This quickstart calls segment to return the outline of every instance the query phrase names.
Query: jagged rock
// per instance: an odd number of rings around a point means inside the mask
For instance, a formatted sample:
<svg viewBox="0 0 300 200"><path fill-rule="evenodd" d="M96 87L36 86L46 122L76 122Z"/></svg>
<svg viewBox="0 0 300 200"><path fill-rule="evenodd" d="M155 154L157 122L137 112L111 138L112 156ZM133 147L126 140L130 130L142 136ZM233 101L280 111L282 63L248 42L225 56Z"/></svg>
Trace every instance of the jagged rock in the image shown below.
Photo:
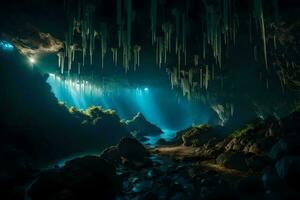
<svg viewBox="0 0 300 200"><path fill-rule="evenodd" d="M281 160L277 161L276 165L275 165L278 176L283 180L291 187L296 188L294 189L299 189L300 170L300 156L286 156L288 157L283 157Z"/></svg>
<svg viewBox="0 0 300 200"><path fill-rule="evenodd" d="M300 137L287 137L279 140L272 148L269 154L271 158L275 159L279 159L284 156L291 155L300 155L300 150L299 145L300 141Z"/></svg>
<svg viewBox="0 0 300 200"><path fill-rule="evenodd" d="M161 138L155 143L158 145L167 145L170 143L165 140L166 139Z"/></svg>
<svg viewBox="0 0 300 200"><path fill-rule="evenodd" d="M274 143L275 142L275 138L273 137L267 136L264 134L264 130L255 130L259 133L253 132L252 133L253 130L249 131L247 131L242 134L238 136L234 136L230 141L224 148L228 151L242 151L246 153L253 153L258 155L263 154L269 151Z"/></svg>
<svg viewBox="0 0 300 200"><path fill-rule="evenodd" d="M196 147L201 146L212 141L216 140L220 138L220 136L216 133L215 132L211 126L205 125L200 125L202 126L194 127L193 127L185 132L182 136L182 140L184 145L187 146L194 146Z"/></svg>
<svg viewBox="0 0 300 200"><path fill-rule="evenodd" d="M137 131L133 131L132 133L131 131L131 135L137 139L137 140L141 142L145 142L149 140L148 138L141 134L139 134L141 133Z"/></svg>
<svg viewBox="0 0 300 200"><path fill-rule="evenodd" d="M94 156L87 156L82 158L78 158L67 162L64 167L47 171L43 173L30 189L29 193L32 200L54 200L59 199L70 200L93 199L115 199L116 195L120 192L121 187L121 183L116 174L115 168L105 160Z"/></svg>
<svg viewBox="0 0 300 200"><path fill-rule="evenodd" d="M216 158L216 162L219 164L224 166L228 168L235 169L239 170L244 171L248 169L246 161L247 155L241 152L233 152L229 151L221 154Z"/></svg>
<svg viewBox="0 0 300 200"><path fill-rule="evenodd" d="M122 159L120 153L117 146L114 146L110 147L106 149L100 154L100 158L104 159L111 163L115 166L119 165L120 163L121 165Z"/></svg>
<svg viewBox="0 0 300 200"><path fill-rule="evenodd" d="M135 135L158 135L162 133L163 132L160 128L146 120L142 113L137 113L137 115L132 118L134 119L128 120L124 123L127 125L127 130L130 132L135 132Z"/></svg>
<svg viewBox="0 0 300 200"><path fill-rule="evenodd" d="M272 164L272 163L271 159L267 156L260 156L254 155L246 159L246 163L248 168L254 171L261 171L267 167L268 166Z"/></svg>
<svg viewBox="0 0 300 200"><path fill-rule="evenodd" d="M151 162L149 158L149 153L147 150L137 139L129 137L125 137L120 140L120 141L118 145L118 149L122 158L122 160L124 165L129 167L140 168L146 166L150 166Z"/></svg>

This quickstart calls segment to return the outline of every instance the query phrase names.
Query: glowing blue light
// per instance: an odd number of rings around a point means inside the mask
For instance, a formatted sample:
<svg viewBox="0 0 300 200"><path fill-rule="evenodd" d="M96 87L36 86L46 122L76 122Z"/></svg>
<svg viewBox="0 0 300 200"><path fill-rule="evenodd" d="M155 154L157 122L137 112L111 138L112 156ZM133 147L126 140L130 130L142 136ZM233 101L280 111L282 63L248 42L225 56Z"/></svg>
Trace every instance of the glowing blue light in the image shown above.
<svg viewBox="0 0 300 200"><path fill-rule="evenodd" d="M6 41L0 41L0 48L3 50L13 50L14 48L14 46L13 45Z"/></svg>
<svg viewBox="0 0 300 200"><path fill-rule="evenodd" d="M159 138L165 138L167 141L174 136L175 132L191 126L193 123L197 124L206 123L210 118L209 112L201 106L194 104L187 100L182 100L178 103L177 98L174 93L166 91L165 89L158 89L154 87L139 87L118 89L118 92L112 93L106 90L90 81L79 81L75 79L63 78L54 74L50 74L47 82L51 85L52 91L59 100L64 102L68 105L77 107L79 109L85 109L90 106L95 105L99 105L106 109L111 109L115 110L121 119L131 119L137 112L141 112L147 120L163 129L175 129L173 130L162 130L165 132L159 137L152 137L149 142L154 144Z"/></svg>

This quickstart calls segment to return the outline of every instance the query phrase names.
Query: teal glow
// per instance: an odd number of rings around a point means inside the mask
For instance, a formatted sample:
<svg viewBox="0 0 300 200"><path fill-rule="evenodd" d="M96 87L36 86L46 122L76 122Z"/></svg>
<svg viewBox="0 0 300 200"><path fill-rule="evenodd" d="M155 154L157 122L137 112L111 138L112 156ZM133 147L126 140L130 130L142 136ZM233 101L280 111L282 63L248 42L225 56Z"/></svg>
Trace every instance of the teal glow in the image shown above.
<svg viewBox="0 0 300 200"><path fill-rule="evenodd" d="M0 48L3 50L10 51L14 49L14 46L10 43L6 41L0 41Z"/></svg>
<svg viewBox="0 0 300 200"><path fill-rule="evenodd" d="M130 119L139 112L143 114L147 120L163 129L169 130L161 137L168 137L172 131L174 131L189 127L193 124L207 123L210 115L206 107L200 106L183 98L179 100L174 91L168 88L160 88L147 86L136 88L120 88L113 92L111 91L106 91L98 87L87 81L78 81L64 80L51 74L47 81L51 85L52 91L59 100L64 102L68 105L77 107L79 109L85 109L93 105L103 106L106 109L110 108L116 110L117 114L123 119Z"/></svg>
<svg viewBox="0 0 300 200"><path fill-rule="evenodd" d="M144 143L146 143L150 146L153 147L155 146L158 140L162 138L163 139L169 142L170 141L174 138L175 138L176 134L178 130L164 129L162 129L163 133L161 135L155 136L146 136L148 139L149 140Z"/></svg>

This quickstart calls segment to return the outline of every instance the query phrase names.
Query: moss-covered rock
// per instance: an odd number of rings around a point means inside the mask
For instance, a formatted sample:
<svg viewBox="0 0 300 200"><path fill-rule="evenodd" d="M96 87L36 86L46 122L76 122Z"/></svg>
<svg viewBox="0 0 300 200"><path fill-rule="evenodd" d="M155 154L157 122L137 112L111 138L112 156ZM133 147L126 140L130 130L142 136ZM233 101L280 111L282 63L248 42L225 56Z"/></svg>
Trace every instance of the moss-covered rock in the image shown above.
<svg viewBox="0 0 300 200"><path fill-rule="evenodd" d="M195 126L185 132L182 136L182 140L184 145L187 146L191 146L198 147L213 141L220 139L220 135L216 133L216 132L213 127L212 127L208 125L201 125L199 126Z"/></svg>

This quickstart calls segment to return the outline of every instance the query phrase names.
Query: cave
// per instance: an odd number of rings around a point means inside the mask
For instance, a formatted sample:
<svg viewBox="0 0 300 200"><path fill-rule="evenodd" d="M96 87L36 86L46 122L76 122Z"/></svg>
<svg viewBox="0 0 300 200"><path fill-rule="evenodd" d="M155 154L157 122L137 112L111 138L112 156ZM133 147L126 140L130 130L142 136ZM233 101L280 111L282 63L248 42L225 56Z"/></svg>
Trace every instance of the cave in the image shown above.
<svg viewBox="0 0 300 200"><path fill-rule="evenodd" d="M300 199L300 123L300 2L291 0L63 0L12 0L1 2L0 29L0 199L9 200L128 200L203 199L262 200Z"/></svg>

